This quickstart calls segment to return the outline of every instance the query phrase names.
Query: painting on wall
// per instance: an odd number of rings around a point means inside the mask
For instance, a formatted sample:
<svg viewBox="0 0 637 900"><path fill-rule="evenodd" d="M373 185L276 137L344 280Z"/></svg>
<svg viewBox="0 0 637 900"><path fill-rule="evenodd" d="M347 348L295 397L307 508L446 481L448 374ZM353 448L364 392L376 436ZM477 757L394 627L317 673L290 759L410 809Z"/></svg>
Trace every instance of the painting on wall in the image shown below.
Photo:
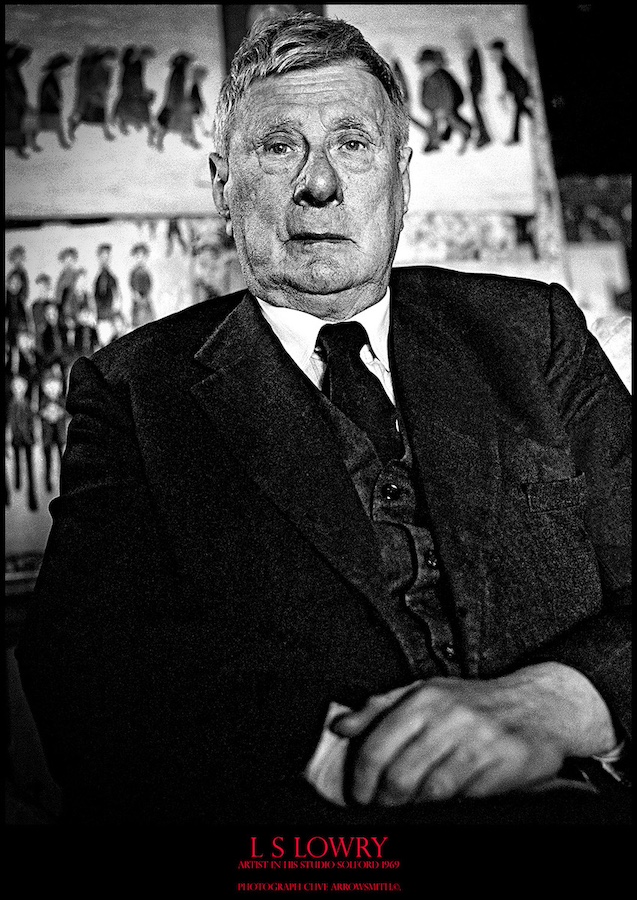
<svg viewBox="0 0 637 900"><path fill-rule="evenodd" d="M65 219L98 215L111 218L146 215L206 215L211 211L207 159L214 108L224 70L223 32L219 5L17 5L5 6L5 184L5 215L9 218Z"/></svg>

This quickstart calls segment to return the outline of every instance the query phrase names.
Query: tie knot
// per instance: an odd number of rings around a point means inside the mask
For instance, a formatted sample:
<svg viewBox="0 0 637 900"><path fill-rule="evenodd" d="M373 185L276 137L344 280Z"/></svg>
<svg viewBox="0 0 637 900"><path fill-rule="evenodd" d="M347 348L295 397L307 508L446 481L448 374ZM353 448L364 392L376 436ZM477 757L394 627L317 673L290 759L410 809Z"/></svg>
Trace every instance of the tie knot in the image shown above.
<svg viewBox="0 0 637 900"><path fill-rule="evenodd" d="M322 348L326 357L329 358L333 353L360 356L361 349L368 341L368 335L363 325L357 322L344 322L346 323L328 324L321 328L317 340L318 346Z"/></svg>

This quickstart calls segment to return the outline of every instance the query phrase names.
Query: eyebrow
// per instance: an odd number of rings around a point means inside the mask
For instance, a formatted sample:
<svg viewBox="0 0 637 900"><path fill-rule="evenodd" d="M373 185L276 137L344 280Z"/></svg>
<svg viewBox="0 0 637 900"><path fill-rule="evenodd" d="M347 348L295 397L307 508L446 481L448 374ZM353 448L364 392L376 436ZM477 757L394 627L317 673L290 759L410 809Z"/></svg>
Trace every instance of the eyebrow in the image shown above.
<svg viewBox="0 0 637 900"><path fill-rule="evenodd" d="M305 123L302 119L293 117L282 117L270 121L258 122L256 125L256 132L259 138L279 130L294 129L301 129ZM353 116L342 116L329 125L330 130L357 129L364 131L368 133L373 130L379 132L382 130L378 123L371 120L367 122L361 120Z"/></svg>
<svg viewBox="0 0 637 900"><path fill-rule="evenodd" d="M378 123L374 121L370 122L365 122L352 116L344 116L334 122L332 127L336 129L347 129L351 128L363 130L369 132L371 127L378 128Z"/></svg>
<svg viewBox="0 0 637 900"><path fill-rule="evenodd" d="M270 120L266 119L262 121L257 121L255 125L255 134L260 138L277 131L282 131L299 128L302 124L300 120L289 117L283 117Z"/></svg>

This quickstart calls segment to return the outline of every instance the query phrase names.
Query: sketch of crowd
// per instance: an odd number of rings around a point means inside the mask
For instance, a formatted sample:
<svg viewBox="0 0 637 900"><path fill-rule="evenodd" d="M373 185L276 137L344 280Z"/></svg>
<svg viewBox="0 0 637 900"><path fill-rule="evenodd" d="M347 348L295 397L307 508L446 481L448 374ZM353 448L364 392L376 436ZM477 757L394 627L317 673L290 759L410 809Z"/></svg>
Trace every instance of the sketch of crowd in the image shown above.
<svg viewBox="0 0 637 900"><path fill-rule="evenodd" d="M67 417L64 405L68 374L73 363L79 356L88 356L128 331L153 320L155 315L151 294L152 278L146 263L149 252L147 244L137 243L131 250L133 265L128 279L131 295L130 314L124 315L121 288L110 267L111 245L102 243L97 249L99 269L92 285L88 281L86 268L78 265L78 251L73 247L64 248L58 255L61 268L55 281L47 272L37 274L33 293L26 265L26 252L24 246L14 246L9 253L9 269L6 279L5 326L5 503L10 504L11 491L6 471L6 457L13 458L13 489L20 491L25 474L30 510L38 509L38 493L35 481L33 451L40 440L45 462L45 485L47 493L52 491L55 453L60 458L65 444Z"/></svg>
<svg viewBox="0 0 637 900"><path fill-rule="evenodd" d="M162 152L165 138L168 132L178 133L186 144L199 149L197 129L201 136L209 136L209 130L204 122L205 103L201 84L209 72L205 66L195 64L192 54L178 52L171 57L164 101L158 113L153 112L151 106L157 95L145 85L145 65L157 55L153 47L128 45L120 52L112 47L86 46L75 67L75 90L71 113L64 122L64 104L63 79L70 71L74 58L66 53L56 53L43 66L36 102L31 102L21 70L31 59L34 49L16 41L5 41L5 147L12 148L21 159L30 159L28 151L37 152L43 149L36 140L42 131L54 131L61 147L67 150L72 148L78 127L82 124L100 126L107 141L115 140L114 126L118 127L122 135L128 135L131 129L148 129L148 144ZM109 109L109 97L118 62L119 78L117 99Z"/></svg>
<svg viewBox="0 0 637 900"><path fill-rule="evenodd" d="M458 152L463 154L472 139L477 150L493 142L483 111L483 90L485 79L481 50L471 28L464 28L458 33L464 56L464 64L468 81L468 93L475 122L471 122L460 112L467 99L467 90L450 71L445 51L437 47L423 47L415 58L421 75L418 98L421 108L427 112L429 118L424 122L413 111L414 104L406 75L399 59L388 53L393 71L401 87L410 112L410 121L425 132L426 140L422 148L425 153L441 150L444 142L448 142L456 131L462 137ZM488 44L491 56L500 71L502 82L498 100L505 110L512 106L511 131L505 145L519 144L522 116L533 118L532 93L528 80L508 55L506 42L497 38Z"/></svg>

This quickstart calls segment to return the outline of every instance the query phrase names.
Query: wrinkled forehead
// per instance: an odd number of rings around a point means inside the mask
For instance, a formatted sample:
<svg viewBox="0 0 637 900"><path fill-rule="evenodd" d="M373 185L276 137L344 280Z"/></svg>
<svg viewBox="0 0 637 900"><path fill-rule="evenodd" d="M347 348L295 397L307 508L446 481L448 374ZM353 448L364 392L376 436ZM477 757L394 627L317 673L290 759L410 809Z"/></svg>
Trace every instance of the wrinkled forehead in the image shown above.
<svg viewBox="0 0 637 900"><path fill-rule="evenodd" d="M391 107L389 99L380 81L359 61L352 60L316 68L302 69L267 76L252 83L240 101L232 135L239 132L248 133L266 128L279 121L302 126L318 118L326 128L341 120L359 120L382 132L388 120Z"/></svg>

